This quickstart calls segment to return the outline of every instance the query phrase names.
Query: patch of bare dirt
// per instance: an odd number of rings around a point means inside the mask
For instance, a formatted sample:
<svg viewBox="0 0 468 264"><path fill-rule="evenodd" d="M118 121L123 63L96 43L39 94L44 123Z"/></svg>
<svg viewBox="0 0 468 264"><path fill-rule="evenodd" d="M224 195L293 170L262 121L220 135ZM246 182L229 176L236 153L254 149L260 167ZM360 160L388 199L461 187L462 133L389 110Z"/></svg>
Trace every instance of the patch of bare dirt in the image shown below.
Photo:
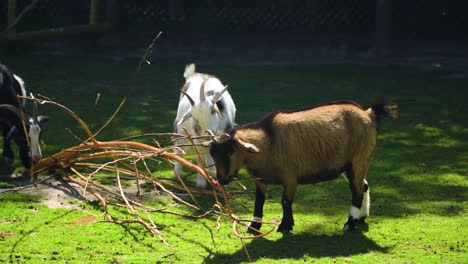
<svg viewBox="0 0 468 264"><path fill-rule="evenodd" d="M15 235L15 233L11 232L0 232L0 240L3 238Z"/></svg>
<svg viewBox="0 0 468 264"><path fill-rule="evenodd" d="M15 192L22 193L37 197L45 204L51 208L60 208L79 209L78 202L87 199L91 199L95 198L87 194L83 194L83 191L81 187L75 184L65 180L59 180L52 177L41 177L36 183L32 183L27 176L12 175L9 177L2 177L2 180L10 184L18 186L10 190ZM7 191L6 189L0 189L0 193Z"/></svg>
<svg viewBox="0 0 468 264"><path fill-rule="evenodd" d="M69 224L69 225L74 226L78 226L90 224L95 222L96 220L96 216L90 215L86 216L84 216L76 219Z"/></svg>
<svg viewBox="0 0 468 264"><path fill-rule="evenodd" d="M85 200L93 201L97 199L94 196L88 192L84 192L82 187L70 181L62 179L55 179L54 177L46 176L40 176L38 180L33 184L26 175L14 175L4 176L0 175L0 180L15 186L17 186L10 189L0 189L0 194L5 192L12 191L26 194L37 197L46 205L51 208L57 208L80 209L79 202ZM138 198L142 200L148 200L161 199L161 197L168 197L156 191L145 192ZM124 192L128 198L135 199L137 198L138 189L135 183L124 187ZM113 188L118 191L117 187Z"/></svg>

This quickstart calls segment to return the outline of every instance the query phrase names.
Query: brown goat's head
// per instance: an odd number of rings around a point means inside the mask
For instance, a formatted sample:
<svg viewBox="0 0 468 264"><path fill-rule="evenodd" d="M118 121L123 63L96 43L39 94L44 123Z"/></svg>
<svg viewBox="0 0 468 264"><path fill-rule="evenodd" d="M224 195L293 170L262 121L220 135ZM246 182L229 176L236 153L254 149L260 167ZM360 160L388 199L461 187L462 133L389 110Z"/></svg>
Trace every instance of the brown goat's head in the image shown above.
<svg viewBox="0 0 468 264"><path fill-rule="evenodd" d="M230 182L237 177L239 171L243 164L244 152L254 153L258 153L259 149L254 145L250 143L245 142L239 138L231 135L226 134L222 134L213 138L210 149L210 153L215 163L217 174L217 178L219 182L224 185L228 184Z"/></svg>

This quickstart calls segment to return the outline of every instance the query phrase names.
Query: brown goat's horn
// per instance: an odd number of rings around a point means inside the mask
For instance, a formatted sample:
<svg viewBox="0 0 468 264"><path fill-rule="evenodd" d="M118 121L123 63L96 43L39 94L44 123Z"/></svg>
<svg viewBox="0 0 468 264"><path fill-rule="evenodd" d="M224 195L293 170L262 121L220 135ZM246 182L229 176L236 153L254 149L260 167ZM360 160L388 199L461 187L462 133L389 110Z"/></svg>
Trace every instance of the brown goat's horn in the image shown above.
<svg viewBox="0 0 468 264"><path fill-rule="evenodd" d="M230 137L230 135L226 133L223 133L219 135L217 135L211 130L206 130L206 133L208 133L216 143L222 143Z"/></svg>
<svg viewBox="0 0 468 264"><path fill-rule="evenodd" d="M226 133L223 133L218 136L217 137L217 141L218 143L222 143L231 137L230 136L230 135Z"/></svg>
<svg viewBox="0 0 468 264"><path fill-rule="evenodd" d="M206 134L207 132L211 137L215 138L216 137L215 133L211 130L207 129L209 130L206 130Z"/></svg>
<svg viewBox="0 0 468 264"><path fill-rule="evenodd" d="M203 78L203 81L201 85L200 92L200 102L201 102L205 101L206 97L205 96L205 84L208 79L209 78L205 78L204 80Z"/></svg>

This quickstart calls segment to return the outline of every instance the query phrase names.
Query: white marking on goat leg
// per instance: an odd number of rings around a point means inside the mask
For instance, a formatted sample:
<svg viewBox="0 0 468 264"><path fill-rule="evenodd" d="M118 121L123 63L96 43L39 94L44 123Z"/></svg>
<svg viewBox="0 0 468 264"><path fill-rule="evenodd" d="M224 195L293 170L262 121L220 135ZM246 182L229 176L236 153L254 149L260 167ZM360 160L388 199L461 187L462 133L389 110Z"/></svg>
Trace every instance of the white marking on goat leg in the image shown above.
<svg viewBox="0 0 468 264"><path fill-rule="evenodd" d="M364 192L362 204L360 212L360 218L367 217L369 216L370 198L370 189L369 187L365 193Z"/></svg>
<svg viewBox="0 0 468 264"><path fill-rule="evenodd" d="M262 220L262 217L254 216L251 218L251 220L248 225L248 226L252 226L252 224L259 222L263 221Z"/></svg>
<svg viewBox="0 0 468 264"><path fill-rule="evenodd" d="M360 209L354 206L351 206L351 207L349 215L354 219L358 219L360 214Z"/></svg>

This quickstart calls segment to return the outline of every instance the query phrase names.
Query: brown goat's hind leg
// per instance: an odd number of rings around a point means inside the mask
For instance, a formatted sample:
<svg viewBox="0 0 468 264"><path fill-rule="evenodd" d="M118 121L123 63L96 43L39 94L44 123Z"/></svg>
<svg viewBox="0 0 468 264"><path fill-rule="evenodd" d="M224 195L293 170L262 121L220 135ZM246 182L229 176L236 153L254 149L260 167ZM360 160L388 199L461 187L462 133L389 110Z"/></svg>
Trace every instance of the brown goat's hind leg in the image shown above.
<svg viewBox="0 0 468 264"><path fill-rule="evenodd" d="M293 228L294 222L292 208L292 204L293 204L296 191L297 185L296 183L292 183L290 184L285 184L284 187L282 199L283 217L280 225L279 226L277 231L280 232L286 233L290 232Z"/></svg>
<svg viewBox="0 0 468 264"><path fill-rule="evenodd" d="M364 224L365 222L366 217L370 216L369 215L370 199L370 189L367 181L365 179L364 181L364 191L362 204L360 212L359 224Z"/></svg>
<svg viewBox="0 0 468 264"><path fill-rule="evenodd" d="M249 223L249 227L247 230L248 233L256 234L260 234L255 230L260 230L262 223L261 223L263 215L263 209L266 193L266 186L265 184L258 181L257 180L256 185L255 202L254 209L254 213L251 222Z"/></svg>
<svg viewBox="0 0 468 264"><path fill-rule="evenodd" d="M365 190L365 186L366 181L364 179L367 174L367 169L356 169L356 166L350 166L350 168L346 171L346 175L348 179L350 188L352 193L351 209L349 214L348 219L344 226L344 231L354 230L358 224L365 219L361 218L361 213L363 205L364 194Z"/></svg>

